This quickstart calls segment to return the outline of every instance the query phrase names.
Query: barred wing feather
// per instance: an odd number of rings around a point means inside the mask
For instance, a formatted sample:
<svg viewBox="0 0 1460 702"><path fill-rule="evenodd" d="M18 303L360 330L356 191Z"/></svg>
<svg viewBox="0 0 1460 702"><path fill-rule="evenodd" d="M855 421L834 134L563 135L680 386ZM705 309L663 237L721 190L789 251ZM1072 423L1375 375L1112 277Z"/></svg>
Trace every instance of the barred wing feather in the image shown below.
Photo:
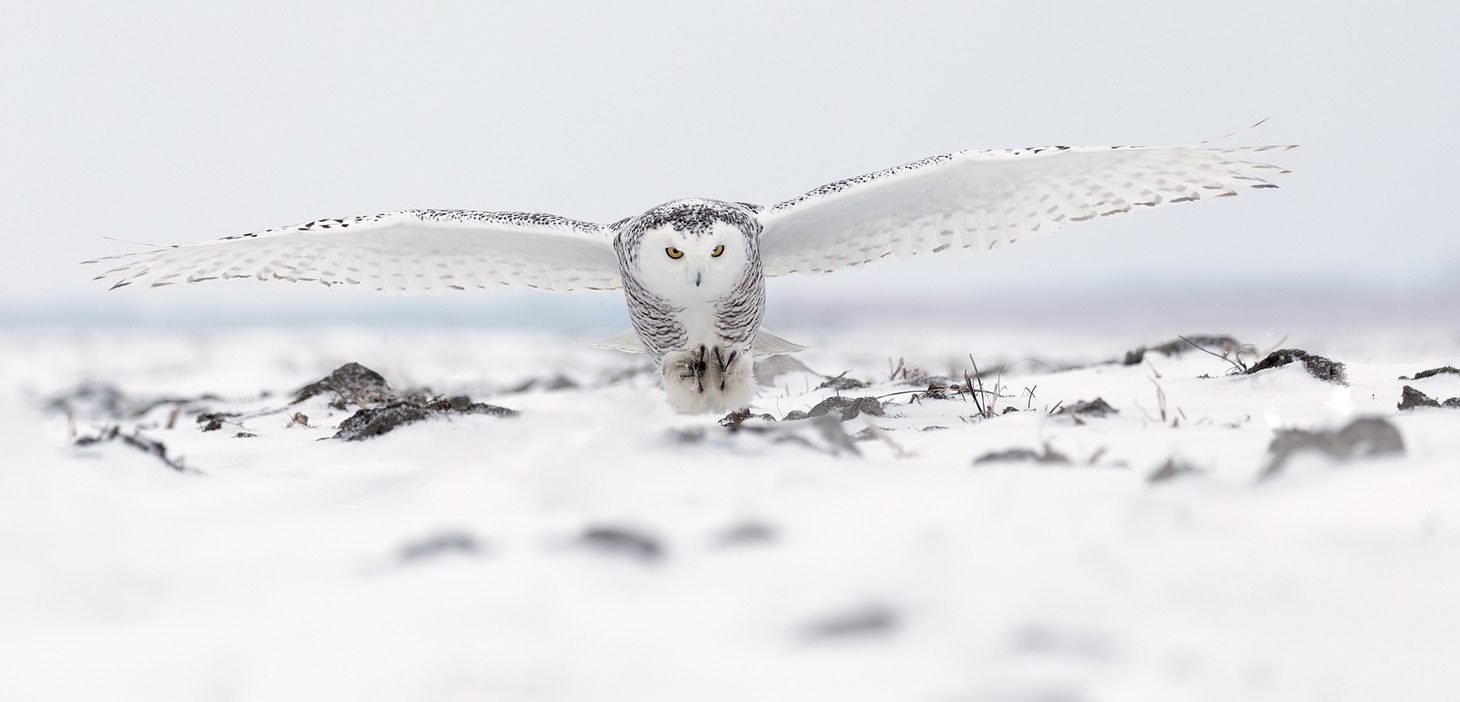
<svg viewBox="0 0 1460 702"><path fill-rule="evenodd" d="M1195 145L1168 147L1045 147L1009 150L968 151L934 157L827 185L762 211L761 252L767 276L799 272L825 272L861 265L892 254L904 256L962 248L995 248L1033 236L1053 233L1069 223L1128 213L1138 208L1232 196L1244 190L1278 187L1266 178L1288 171L1280 166L1249 160L1253 154L1295 148L1291 146L1216 148Z"/></svg>
<svg viewBox="0 0 1460 702"><path fill-rule="evenodd" d="M113 261L121 263L96 277L117 280L113 288L149 280L152 286L233 278L319 282L326 285L357 284L390 291L427 291L489 287L503 283L551 290L616 289L622 285L609 227L549 215L457 210L406 210L385 214L317 220L303 224L230 237L215 241L97 259L86 263Z"/></svg>

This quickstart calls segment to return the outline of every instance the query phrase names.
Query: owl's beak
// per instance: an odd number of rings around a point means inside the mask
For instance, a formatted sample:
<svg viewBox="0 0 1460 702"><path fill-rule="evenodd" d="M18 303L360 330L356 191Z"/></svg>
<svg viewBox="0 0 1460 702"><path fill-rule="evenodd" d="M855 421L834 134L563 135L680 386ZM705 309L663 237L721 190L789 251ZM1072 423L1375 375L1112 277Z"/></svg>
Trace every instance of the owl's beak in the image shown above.
<svg viewBox="0 0 1460 702"><path fill-rule="evenodd" d="M701 272L696 272L694 282L695 286L698 287L702 284L702 277L703 273Z"/></svg>

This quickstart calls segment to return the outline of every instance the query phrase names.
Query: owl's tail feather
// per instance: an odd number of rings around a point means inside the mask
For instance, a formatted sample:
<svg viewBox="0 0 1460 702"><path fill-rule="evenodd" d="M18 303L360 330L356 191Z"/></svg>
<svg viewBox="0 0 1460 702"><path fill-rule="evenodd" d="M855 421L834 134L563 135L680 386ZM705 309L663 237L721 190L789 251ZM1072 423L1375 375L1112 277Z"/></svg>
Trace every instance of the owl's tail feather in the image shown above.
<svg viewBox="0 0 1460 702"><path fill-rule="evenodd" d="M591 344L598 348L620 351L629 353L648 354L648 350L632 328L623 332Z"/></svg>
<svg viewBox="0 0 1460 702"><path fill-rule="evenodd" d="M757 332L752 345L752 354L757 357L778 354L793 353L805 350L807 346L794 343L769 332L761 327Z"/></svg>

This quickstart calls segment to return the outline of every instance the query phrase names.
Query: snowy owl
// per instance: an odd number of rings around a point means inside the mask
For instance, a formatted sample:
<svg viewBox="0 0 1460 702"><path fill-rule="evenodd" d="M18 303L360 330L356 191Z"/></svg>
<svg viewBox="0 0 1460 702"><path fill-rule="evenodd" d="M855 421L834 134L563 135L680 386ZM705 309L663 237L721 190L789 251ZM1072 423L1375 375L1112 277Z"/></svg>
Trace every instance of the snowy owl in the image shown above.
<svg viewBox="0 0 1460 702"><path fill-rule="evenodd" d="M818 273L862 265L882 258L972 248L989 249L1058 230L1068 223L1128 213L1135 209L1235 195L1244 188L1276 188L1264 177L1287 169L1250 159L1249 155L1293 146L1214 148L1199 144L1168 147L1049 147L961 152L936 156L830 184L768 207L707 199L680 199L605 226L546 214L423 209L315 221L201 243L112 257L126 262L96 277L119 278L114 289L151 276L151 286L234 278L358 284L399 291L480 288L505 283L558 291L623 289L633 328L600 345L649 354L657 364L659 381L674 409L683 413L725 412L747 407L757 392L751 365L755 356L802 349L763 330L766 277L799 272Z"/></svg>

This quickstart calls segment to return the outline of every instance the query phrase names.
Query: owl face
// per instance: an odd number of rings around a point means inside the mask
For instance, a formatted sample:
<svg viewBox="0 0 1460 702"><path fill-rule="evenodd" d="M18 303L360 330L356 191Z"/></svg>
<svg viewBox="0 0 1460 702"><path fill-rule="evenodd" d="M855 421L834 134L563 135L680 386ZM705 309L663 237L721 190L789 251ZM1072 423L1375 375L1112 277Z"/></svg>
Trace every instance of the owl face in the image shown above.
<svg viewBox="0 0 1460 702"><path fill-rule="evenodd" d="M686 229L666 224L644 230L638 257L643 285L666 299L688 302L708 301L730 294L743 276L748 257L746 235L737 225L723 221L714 221L705 226Z"/></svg>

